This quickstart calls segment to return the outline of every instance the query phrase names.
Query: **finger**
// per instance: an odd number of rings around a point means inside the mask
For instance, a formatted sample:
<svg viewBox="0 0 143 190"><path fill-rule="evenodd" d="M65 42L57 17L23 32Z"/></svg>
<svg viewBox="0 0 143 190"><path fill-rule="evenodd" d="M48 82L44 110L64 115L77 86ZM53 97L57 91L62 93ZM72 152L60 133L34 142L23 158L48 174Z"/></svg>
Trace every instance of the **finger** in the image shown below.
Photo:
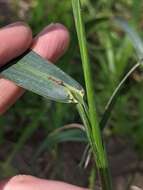
<svg viewBox="0 0 143 190"><path fill-rule="evenodd" d="M32 33L29 27L25 24L21 22L16 22L18 23L11 24L5 27L0 29L0 66L4 65L7 62L23 53L30 45L32 41ZM7 103L11 104L10 103L10 96L12 96L14 91L17 95L18 98L22 92L22 90L18 88L11 82L11 83L7 80L0 78L0 113L1 113L5 110L8 105Z"/></svg>
<svg viewBox="0 0 143 190"><path fill-rule="evenodd" d="M55 61L63 55L68 46L69 42L69 34L67 30L63 25L59 24L52 24L45 28L33 41L32 47L31 47L33 51L37 52L41 56L54 62ZM0 113L2 113L20 97L23 91L23 89L16 86L11 82L4 79L1 79L0 82ZM7 89L4 91L2 90Z"/></svg>
<svg viewBox="0 0 143 190"><path fill-rule="evenodd" d="M30 45L32 41L32 33L30 29L25 23L21 22L16 22L0 29L0 66L4 65L7 62L23 53Z"/></svg>
<svg viewBox="0 0 143 190"><path fill-rule="evenodd" d="M60 182L49 180L40 179L35 177L22 175L18 175L20 176L16 176L4 182L0 183L0 190L87 190L87 189L74 186L75 185L71 185L61 182Z"/></svg>
<svg viewBox="0 0 143 190"><path fill-rule="evenodd" d="M32 49L44 58L49 60L53 62L55 62L64 54L67 49L69 45L70 37L69 38L69 33L66 28L62 25L58 23L56 24L52 24L47 27L44 28L41 33L40 33L34 38L32 46Z"/></svg>

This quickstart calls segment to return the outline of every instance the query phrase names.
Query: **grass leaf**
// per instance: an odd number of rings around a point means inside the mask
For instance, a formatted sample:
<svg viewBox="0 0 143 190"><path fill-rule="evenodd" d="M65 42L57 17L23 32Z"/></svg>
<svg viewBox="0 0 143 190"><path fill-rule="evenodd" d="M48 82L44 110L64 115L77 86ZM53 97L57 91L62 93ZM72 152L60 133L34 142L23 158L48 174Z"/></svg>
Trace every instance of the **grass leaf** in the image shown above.
<svg viewBox="0 0 143 190"><path fill-rule="evenodd" d="M37 149L37 150L33 157L32 162L39 157L39 156L45 149L50 150L57 144L65 142L82 142L87 143L87 138L85 132L79 128L74 127L70 126L72 127L68 126L70 127L62 127L58 129L57 129L48 135L45 139L40 145Z"/></svg>
<svg viewBox="0 0 143 190"><path fill-rule="evenodd" d="M4 66L0 69L0 74L1 76L14 82L19 86L38 94L46 98L57 101L67 103L76 103L76 101L70 92L70 89L77 91L77 93L81 94L83 96L84 93L82 88L79 83L78 83L68 75L61 70L56 66L50 62L44 59L33 51L30 51L30 52L23 56L18 58L11 63Z"/></svg>
<svg viewBox="0 0 143 190"><path fill-rule="evenodd" d="M122 89L122 88L124 85L126 81L130 76L142 63L141 61L139 62L132 67L129 71L124 77L114 91L107 104L105 108L105 111L102 117L100 124L102 130L104 129L108 121L112 111L117 100Z"/></svg>
<svg viewBox="0 0 143 190"><path fill-rule="evenodd" d="M123 78L118 85L114 91L105 108L105 111L102 117L100 124L102 130L104 129L107 123L112 111L117 100L124 84L126 81L135 70L142 64L143 54L143 43L141 39L135 30L130 27L126 21L120 18L115 18L114 20L116 24L118 24L129 36L131 40L132 44L137 52L139 59L138 63L135 64L128 72Z"/></svg>
<svg viewBox="0 0 143 190"><path fill-rule="evenodd" d="M95 95L93 86L93 82L92 78L90 61L87 46L85 27L83 20L81 8L81 1L79 0L72 0L72 5L74 17L76 28L79 44L81 56L85 82L87 95L88 108L87 110L85 105L83 100L83 102L78 101L77 108L85 126L88 138L92 151L94 155L95 161L96 162L100 177L102 185L103 190L112 190L112 184L109 169L107 157L103 142L101 133L97 116L95 101Z"/></svg>
<svg viewBox="0 0 143 190"><path fill-rule="evenodd" d="M135 30L129 26L129 24L124 20L120 18L115 18L114 20L116 25L117 25L123 29L123 31L127 33L132 43L132 44L134 47L136 51L139 58L140 59L142 59L143 57L143 42L142 40Z"/></svg>

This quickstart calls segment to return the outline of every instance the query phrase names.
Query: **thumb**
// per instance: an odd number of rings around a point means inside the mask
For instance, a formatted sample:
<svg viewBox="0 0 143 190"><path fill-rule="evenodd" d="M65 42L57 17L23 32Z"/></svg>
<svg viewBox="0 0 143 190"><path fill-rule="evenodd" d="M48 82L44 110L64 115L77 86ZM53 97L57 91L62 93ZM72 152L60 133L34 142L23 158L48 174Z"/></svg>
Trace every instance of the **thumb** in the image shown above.
<svg viewBox="0 0 143 190"><path fill-rule="evenodd" d="M11 179L3 181L0 184L0 190L88 190L83 188L82 188L74 186L75 185L71 185L61 182L60 182L49 180L40 179L35 177L23 175L19 175L19 176L12 177Z"/></svg>

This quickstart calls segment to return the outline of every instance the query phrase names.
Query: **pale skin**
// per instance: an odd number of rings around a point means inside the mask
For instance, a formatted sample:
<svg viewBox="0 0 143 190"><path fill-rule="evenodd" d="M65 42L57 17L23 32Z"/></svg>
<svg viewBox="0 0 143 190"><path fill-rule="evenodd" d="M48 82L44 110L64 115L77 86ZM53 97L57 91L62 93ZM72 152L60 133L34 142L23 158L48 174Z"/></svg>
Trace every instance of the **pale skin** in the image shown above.
<svg viewBox="0 0 143 190"><path fill-rule="evenodd" d="M26 24L21 22L17 22L9 25L0 29L0 66L5 64L14 58L20 55L28 49L31 49L40 55L44 58L53 61L51 62L56 62L65 52L68 47L70 39L68 30L64 26L60 24L52 24L46 27L33 39L31 29ZM40 179L35 177L23 175L19 175L2 181L0 183L0 190L58 190L86 190L86 189L67 184L63 182L59 182L55 181ZM12 82L2 78L0 78L0 115L4 114L9 107L14 104L19 97L24 93L24 89L17 86Z"/></svg>

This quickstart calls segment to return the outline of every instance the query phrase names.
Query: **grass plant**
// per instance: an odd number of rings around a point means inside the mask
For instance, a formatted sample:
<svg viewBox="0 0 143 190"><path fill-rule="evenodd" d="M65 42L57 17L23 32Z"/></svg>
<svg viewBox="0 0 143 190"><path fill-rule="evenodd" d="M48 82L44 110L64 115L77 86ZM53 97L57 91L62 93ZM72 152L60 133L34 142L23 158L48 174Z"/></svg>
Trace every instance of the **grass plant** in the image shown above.
<svg viewBox="0 0 143 190"><path fill-rule="evenodd" d="M63 117L61 113L64 110L60 103L55 105L57 109L59 105L59 114L56 108L59 119L55 120L54 115L53 118L56 126L54 131L50 132L40 145L32 159L33 160L37 158L43 150L50 149L55 145L61 142L74 141L81 141L87 143L93 155L96 164L97 172L93 167L90 180L91 182L91 188L94 189L95 185L94 180L98 173L101 184L102 190L113 190L112 182L107 155L102 135L102 131L105 127L111 115L113 108L115 109L115 114L112 114L117 122L112 125L119 127L118 131L122 132L123 130L120 126L130 125L123 115L122 110L125 102L116 108L117 99L120 97L121 90L125 83L136 69L142 65L143 45L142 41L138 34L128 26L128 24L121 19L115 19L118 26L127 33L121 43L120 37L107 27L113 2L107 3L101 0L96 7L102 7L101 5L105 3L106 11L97 11L97 18L95 17L96 11L93 6L97 3L89 0L82 1L78 0L71 0L72 4L73 12L78 39L83 70L85 89L77 82L67 74L67 66L63 67L66 73L61 70L49 62L43 59L35 53L31 51L26 53L9 64L1 68L1 75L6 78L13 81L18 85L28 90L36 93L42 96L42 97L64 103L73 104L78 111L85 127L76 129L76 127L57 127L58 124L61 124ZM24 133L21 135L5 163L5 169L10 164L15 155L24 145L27 140L38 127L38 122L41 121L42 114L46 114L46 108L45 106L40 116L36 111L36 118L31 125L26 128ZM37 8L33 12L33 16L30 23L35 29L35 33L40 30L39 25L42 19L42 27L46 25L43 13L43 8L47 3L44 1L37 0L38 4ZM131 44L128 39L128 35L130 37L134 46L137 51L138 59L138 63L132 66L128 73L126 71L128 67L128 61L133 51L132 50ZM138 119L137 124L140 126L138 131L133 135L131 130L126 134L132 134L134 141L142 148L142 139L143 135L142 130L142 119ZM97 47L87 41L87 39L95 30L99 39L99 47ZM139 5L135 0L133 4L134 10L134 18L133 22L134 24L139 21ZM141 95L137 94L135 90L129 91L131 96L137 97L141 103L140 106L140 112L143 113L143 103ZM96 81L98 84L94 84L94 78L92 72L94 66L94 72L96 71L95 67L99 67L100 70L96 77ZM104 83L102 93L96 92L95 94L96 85L100 88L102 82ZM83 18L81 1L86 8L85 14L86 19ZM72 43L72 47L77 47L75 35L73 33L74 39ZM67 8L66 15L70 8L69 3L66 1L65 8ZM104 111L103 102L110 98ZM73 26L71 21L67 22L69 17L65 19L69 26ZM58 17L59 19L61 12L62 3L59 8ZM56 0L51 0L51 7L55 5ZM80 56L74 51L76 59L79 60ZM72 58L65 58L64 65ZM93 66L93 60L98 62L99 64ZM87 33L85 30L86 26L90 27ZM49 20L53 17L53 11L50 15ZM125 94L122 99L127 99L127 95ZM115 43L119 46L115 49L114 47ZM94 22L98 26L92 27ZM68 55L72 56L73 50ZM79 71L80 75L80 81L82 75ZM106 80L110 80L107 85ZM74 76L78 75L75 71ZM129 6L126 1L126 6ZM97 53L95 55L95 49ZM35 20L35 15L37 16Z"/></svg>

